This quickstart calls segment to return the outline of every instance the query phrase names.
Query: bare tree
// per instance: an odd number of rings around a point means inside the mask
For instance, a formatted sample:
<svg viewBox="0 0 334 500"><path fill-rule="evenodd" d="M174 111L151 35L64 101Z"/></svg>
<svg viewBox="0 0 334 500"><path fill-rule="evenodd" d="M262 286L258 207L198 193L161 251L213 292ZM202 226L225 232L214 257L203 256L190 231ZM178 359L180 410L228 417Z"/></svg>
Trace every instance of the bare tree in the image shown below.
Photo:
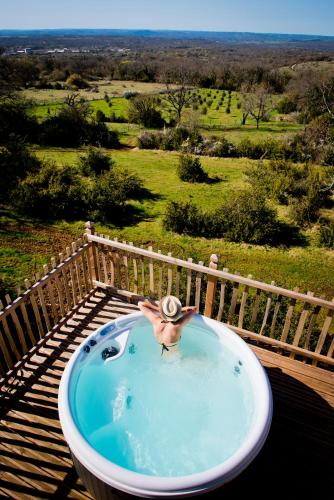
<svg viewBox="0 0 334 500"><path fill-rule="evenodd" d="M189 72L188 72L182 68L178 68L177 70L173 70L166 72L161 76L161 80L165 83L166 87L165 93L162 97L166 104L170 106L175 114L178 125L181 122L182 112L187 105L193 101L193 97L190 91L194 82L191 77Z"/></svg>
<svg viewBox="0 0 334 500"><path fill-rule="evenodd" d="M252 116L255 119L257 128L259 128L259 122L268 119L271 112L274 106L273 105L272 97L268 87L263 85L250 88L250 92L243 94L243 103L242 107L243 113L243 117L245 117L245 122L248 115Z"/></svg>
<svg viewBox="0 0 334 500"><path fill-rule="evenodd" d="M325 83L323 81L320 86L320 91L322 98L324 112L327 112L331 119L333 120L334 118L334 78Z"/></svg>

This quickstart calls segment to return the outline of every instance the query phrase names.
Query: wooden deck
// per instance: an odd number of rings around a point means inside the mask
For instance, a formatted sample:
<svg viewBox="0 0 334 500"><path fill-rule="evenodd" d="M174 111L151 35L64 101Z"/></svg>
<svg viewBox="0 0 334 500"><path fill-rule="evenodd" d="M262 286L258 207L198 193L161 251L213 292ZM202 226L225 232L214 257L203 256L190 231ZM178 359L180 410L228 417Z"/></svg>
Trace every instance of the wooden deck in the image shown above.
<svg viewBox="0 0 334 500"><path fill-rule="evenodd" d="M74 350L87 335L102 324L121 314L132 312L136 307L96 291L69 321L60 328L24 365L14 378L2 387L0 405L0 498L33 499L91 498L78 478L71 461L70 454L61 432L57 409L57 395L59 382L65 365ZM250 466L236 479L218 491L225 498L239 498L237 494L254 493L260 498L274 495L297 496L327 493L334 493L333 459L334 455L334 376L331 372L304 364L257 347L253 347L266 369L271 382L274 400L274 416L271 430L265 446ZM206 495L213 498L214 492Z"/></svg>

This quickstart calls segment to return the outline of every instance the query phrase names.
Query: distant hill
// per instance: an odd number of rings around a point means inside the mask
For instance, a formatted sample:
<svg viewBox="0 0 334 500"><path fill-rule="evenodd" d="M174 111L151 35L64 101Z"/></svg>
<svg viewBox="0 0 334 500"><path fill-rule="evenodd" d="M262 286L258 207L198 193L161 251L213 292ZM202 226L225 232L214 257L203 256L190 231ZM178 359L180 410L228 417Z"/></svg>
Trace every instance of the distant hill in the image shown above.
<svg viewBox="0 0 334 500"><path fill-rule="evenodd" d="M5 38L19 37L26 38L38 38L55 37L59 38L80 37L128 37L155 38L173 39L217 41L227 43L261 43L259 44L267 43L271 44L284 43L319 42L334 41L334 36L309 35L295 34L263 33L231 32L197 31L157 30L151 30L147 29L143 30L109 29L41 29L39 30L0 30L0 37Z"/></svg>

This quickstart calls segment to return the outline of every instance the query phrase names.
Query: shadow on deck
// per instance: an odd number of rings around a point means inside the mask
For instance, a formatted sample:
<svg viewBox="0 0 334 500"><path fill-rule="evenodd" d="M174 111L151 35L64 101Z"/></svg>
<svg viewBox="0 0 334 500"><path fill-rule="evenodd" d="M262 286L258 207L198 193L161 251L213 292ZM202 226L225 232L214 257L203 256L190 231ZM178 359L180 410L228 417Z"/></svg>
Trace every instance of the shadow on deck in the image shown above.
<svg viewBox="0 0 334 500"><path fill-rule="evenodd" d="M57 402L58 387L64 366L75 349L87 335L103 324L120 315L135 311L137 307L97 291L80 309L78 313L56 332L20 370L15 378L8 381L1 389L0 428L0 498L27 499L46 498L51 499L74 498L92 498L78 478L72 463L69 451L63 437L58 419ZM309 366L268 351L253 347L266 369L272 386L274 401L274 415L270 434L262 451L249 467L236 479L222 488L205 496L213 498L218 493L227 498L237 498L239 493L256 493L257 497L298 494L298 499L302 494L323 493L329 494L334 491L333 461L334 443L334 387L333 374L322 369Z"/></svg>

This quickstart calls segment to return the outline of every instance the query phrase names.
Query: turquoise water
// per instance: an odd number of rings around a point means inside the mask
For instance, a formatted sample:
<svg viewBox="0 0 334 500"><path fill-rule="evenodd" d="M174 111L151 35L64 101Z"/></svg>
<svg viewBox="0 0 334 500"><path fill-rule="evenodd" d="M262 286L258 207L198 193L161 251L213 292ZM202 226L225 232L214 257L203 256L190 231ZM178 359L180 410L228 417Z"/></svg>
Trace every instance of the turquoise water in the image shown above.
<svg viewBox="0 0 334 500"><path fill-rule="evenodd" d="M108 346L108 339L93 348L73 378L71 409L78 428L87 441L102 455L116 464L132 471L154 476L174 477L202 472L222 463L234 453L243 441L251 425L254 413L252 391L242 360L221 343L213 331L189 324L183 332L178 352L161 356L161 346L156 343L151 326L145 319L140 319L130 333L124 354L118 359L102 362L101 351Z"/></svg>

